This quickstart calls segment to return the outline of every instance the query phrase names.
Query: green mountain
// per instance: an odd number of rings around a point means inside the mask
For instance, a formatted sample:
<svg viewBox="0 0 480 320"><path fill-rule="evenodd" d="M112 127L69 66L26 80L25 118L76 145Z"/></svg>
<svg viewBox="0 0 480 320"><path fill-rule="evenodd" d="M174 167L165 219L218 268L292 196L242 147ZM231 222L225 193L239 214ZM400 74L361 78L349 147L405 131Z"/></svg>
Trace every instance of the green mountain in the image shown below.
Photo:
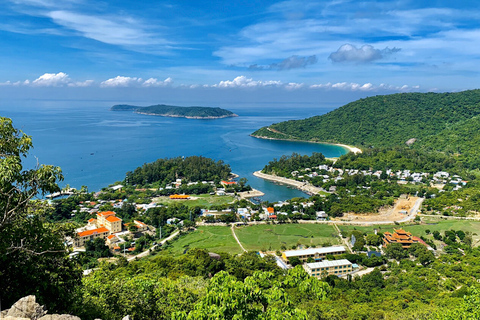
<svg viewBox="0 0 480 320"><path fill-rule="evenodd" d="M146 107L142 107L129 105L115 105L109 110L114 111L133 111L137 113L170 117L181 117L195 119L213 119L229 117L236 117L237 115L230 111L225 109L208 107L200 107L196 106L190 107L183 107L160 104L161 105L154 105Z"/></svg>
<svg viewBox="0 0 480 320"><path fill-rule="evenodd" d="M469 145L473 143L471 139L476 133L469 129L472 125L480 126L479 121L473 117L480 115L480 90L471 90L457 93L405 93L371 97L354 101L326 114L302 120L295 120L283 122L259 129L251 136L267 138L301 140L324 142L341 143L363 147L387 147L403 145L410 139L416 139L415 146L421 145L427 148L446 150L454 148L450 143L457 143ZM462 130L462 135L458 135L458 130Z"/></svg>

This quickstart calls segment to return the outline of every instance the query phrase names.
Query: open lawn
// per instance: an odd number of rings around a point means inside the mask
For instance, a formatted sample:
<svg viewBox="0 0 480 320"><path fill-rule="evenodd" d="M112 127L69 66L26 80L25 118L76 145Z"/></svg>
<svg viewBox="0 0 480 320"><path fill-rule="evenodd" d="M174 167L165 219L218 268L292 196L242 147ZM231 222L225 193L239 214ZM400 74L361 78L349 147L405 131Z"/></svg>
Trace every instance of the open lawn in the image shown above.
<svg viewBox="0 0 480 320"><path fill-rule="evenodd" d="M480 239L480 221L464 220L446 220L439 218L434 218L426 217L422 219L423 224L406 224L394 225L396 224L388 225L368 226L338 225L339 229L348 233L352 230L358 230L367 233L373 233L375 228L380 232L388 231L392 233L394 229L399 229L401 228L411 233L415 236L426 236L425 230L431 230L429 232L438 231L443 235L444 231L449 230L459 230L472 232L473 236L473 245L478 247Z"/></svg>
<svg viewBox="0 0 480 320"><path fill-rule="evenodd" d="M205 194L200 195L192 195L192 198L198 198L194 200L173 200L166 196L159 197L154 200L159 204L170 205L176 203L181 203L189 207L199 206L203 208L209 208L213 206L222 205L228 204L233 202L234 198L230 196L220 196Z"/></svg>
<svg viewBox="0 0 480 320"><path fill-rule="evenodd" d="M340 242L333 226L324 224L281 224L277 225L257 225L241 227L235 229L236 234L242 244L248 251L280 250L283 244L288 250L293 246L299 244L313 246L320 246L325 243L334 244L339 244Z"/></svg>
<svg viewBox="0 0 480 320"><path fill-rule="evenodd" d="M218 253L221 252L227 252L233 254L237 254L243 252L232 235L230 227L220 226L200 226L194 231L185 235L180 236L180 238L172 242L167 250L174 254L183 254L188 249L197 248L206 249L210 251Z"/></svg>

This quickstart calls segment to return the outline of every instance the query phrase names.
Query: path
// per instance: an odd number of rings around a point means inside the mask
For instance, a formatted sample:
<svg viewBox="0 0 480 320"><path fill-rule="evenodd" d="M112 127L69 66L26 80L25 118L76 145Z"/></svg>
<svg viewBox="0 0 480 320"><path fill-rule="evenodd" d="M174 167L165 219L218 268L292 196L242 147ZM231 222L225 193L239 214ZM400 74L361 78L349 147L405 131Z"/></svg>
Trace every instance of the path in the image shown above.
<svg viewBox="0 0 480 320"><path fill-rule="evenodd" d="M338 227L336 223L333 223L334 228L336 229L339 235L340 239L346 246L350 252L351 254L353 251L351 245L347 238L344 239L342 235L341 231Z"/></svg>
<svg viewBox="0 0 480 320"><path fill-rule="evenodd" d="M133 257L128 258L127 261L131 261L137 258L139 258L139 259L149 255L150 251L150 250L154 250L157 246L162 245L167 241L171 240L172 239L179 234L180 231L176 231L168 237L162 240L157 244L153 246L145 251Z"/></svg>
<svg viewBox="0 0 480 320"><path fill-rule="evenodd" d="M243 246L237 237L234 230L235 224L232 224L231 229L233 235L238 244L244 252L248 252L247 251Z"/></svg>

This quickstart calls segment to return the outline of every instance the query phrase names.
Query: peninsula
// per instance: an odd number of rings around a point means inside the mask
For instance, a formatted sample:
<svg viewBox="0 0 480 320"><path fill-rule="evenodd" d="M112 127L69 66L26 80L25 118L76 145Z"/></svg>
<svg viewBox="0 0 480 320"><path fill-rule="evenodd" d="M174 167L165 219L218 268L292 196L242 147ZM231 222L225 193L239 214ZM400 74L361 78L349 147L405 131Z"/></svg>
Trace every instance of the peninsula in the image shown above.
<svg viewBox="0 0 480 320"><path fill-rule="evenodd" d="M109 110L114 111L132 111L139 114L151 115L169 117L178 117L192 119L217 119L229 117L237 117L238 115L228 110L220 108L192 106L193 107L184 107L161 104L159 105L155 105L144 107L129 105L115 105Z"/></svg>

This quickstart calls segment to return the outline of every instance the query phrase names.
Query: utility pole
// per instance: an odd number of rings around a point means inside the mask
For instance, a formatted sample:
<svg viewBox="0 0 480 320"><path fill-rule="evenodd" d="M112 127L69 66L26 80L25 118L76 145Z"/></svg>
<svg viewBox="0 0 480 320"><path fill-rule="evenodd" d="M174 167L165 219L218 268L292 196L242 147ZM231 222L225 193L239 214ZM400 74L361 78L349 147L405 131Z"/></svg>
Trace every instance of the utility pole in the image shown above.
<svg viewBox="0 0 480 320"><path fill-rule="evenodd" d="M163 238L162 237L162 230L160 224L159 226L159 239Z"/></svg>

